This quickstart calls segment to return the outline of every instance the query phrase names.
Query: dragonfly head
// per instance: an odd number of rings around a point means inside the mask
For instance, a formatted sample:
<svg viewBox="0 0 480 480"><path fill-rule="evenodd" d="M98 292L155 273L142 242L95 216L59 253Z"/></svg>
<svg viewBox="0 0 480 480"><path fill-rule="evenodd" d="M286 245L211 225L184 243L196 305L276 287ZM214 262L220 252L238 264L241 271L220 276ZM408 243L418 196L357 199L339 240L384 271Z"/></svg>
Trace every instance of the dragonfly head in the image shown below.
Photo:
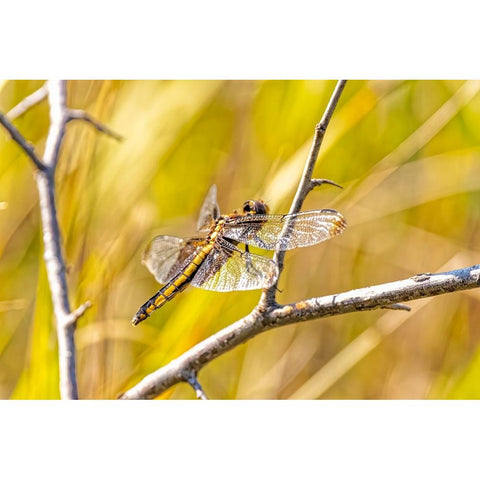
<svg viewBox="0 0 480 480"><path fill-rule="evenodd" d="M244 214L248 215L259 214L267 214L269 211L267 204L260 200L250 200L245 202L243 206L243 210Z"/></svg>

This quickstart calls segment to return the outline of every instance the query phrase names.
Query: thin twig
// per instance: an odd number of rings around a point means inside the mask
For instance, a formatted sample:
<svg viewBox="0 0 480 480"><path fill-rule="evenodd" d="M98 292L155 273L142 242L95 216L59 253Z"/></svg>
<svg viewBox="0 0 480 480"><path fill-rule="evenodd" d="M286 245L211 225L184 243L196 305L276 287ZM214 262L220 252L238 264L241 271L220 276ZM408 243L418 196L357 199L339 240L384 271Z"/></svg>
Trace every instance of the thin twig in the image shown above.
<svg viewBox="0 0 480 480"><path fill-rule="evenodd" d="M66 81L48 81L50 113L50 125L47 137L43 161L47 168L45 172L38 172L35 176L39 193L40 212L41 212L45 262L57 327L57 332L60 378L60 391L62 399L78 399L78 394L76 376L74 333L76 325L71 322L71 311L68 296L65 262L62 255L61 236L56 209L55 170L58 163L60 148L65 133L66 119Z"/></svg>
<svg viewBox="0 0 480 480"><path fill-rule="evenodd" d="M339 80L332 95L321 120L316 126L313 142L301 177L300 182L291 206L289 213L293 214L299 212L308 193L316 186L323 183L328 183L339 186L332 181L320 180L312 180L313 172L324 136L344 88L346 84L346 80ZM283 265L286 251L276 250L272 259L278 264L278 275L276 280L272 286L263 292L259 303L263 308L267 308L276 304L276 293L278 289L278 283L279 277L283 269ZM288 231L290 225L286 224L284 232Z"/></svg>
<svg viewBox="0 0 480 480"><path fill-rule="evenodd" d="M82 110L72 109L68 109L68 121L77 120L82 120L92 125L99 131L117 140L117 141L121 141L125 138L94 118L86 112Z"/></svg>
<svg viewBox="0 0 480 480"><path fill-rule="evenodd" d="M48 93L47 84L45 83L44 85L34 92L25 98L8 112L7 111L6 117L12 121L18 118L31 108L36 105L42 101L47 97Z"/></svg>
<svg viewBox="0 0 480 480"><path fill-rule="evenodd" d="M0 122L4 127L10 135L13 140L18 144L29 157L33 162L37 169L41 171L46 171L46 166L42 162L32 146L3 114L0 113Z"/></svg>
<svg viewBox="0 0 480 480"><path fill-rule="evenodd" d="M338 81L333 93L320 122L316 125L314 138L310 152L308 156L300 182L289 213L295 213L299 212L306 197L310 190L310 186L312 181L312 175L325 134L338 102L347 82L345 79Z"/></svg>

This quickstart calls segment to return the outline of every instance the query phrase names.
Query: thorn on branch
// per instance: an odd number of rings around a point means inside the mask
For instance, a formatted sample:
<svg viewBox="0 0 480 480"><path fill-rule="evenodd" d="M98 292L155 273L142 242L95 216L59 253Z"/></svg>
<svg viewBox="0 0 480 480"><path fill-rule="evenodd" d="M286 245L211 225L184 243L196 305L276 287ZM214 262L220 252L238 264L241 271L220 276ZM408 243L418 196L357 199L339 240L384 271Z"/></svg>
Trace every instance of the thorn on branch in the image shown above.
<svg viewBox="0 0 480 480"><path fill-rule="evenodd" d="M318 187L324 184L328 184L342 189L344 188L340 185L330 180L326 179L311 179L311 188Z"/></svg>
<svg viewBox="0 0 480 480"><path fill-rule="evenodd" d="M67 121L78 120L82 120L92 125L99 131L119 141L124 140L124 137L117 133L112 130L108 127L92 117L91 115L86 112L82 110L76 109L69 109L67 115Z"/></svg>
<svg viewBox="0 0 480 480"><path fill-rule="evenodd" d="M90 301L87 301L72 312L70 314L67 319L67 325L75 324L85 313L87 309L91 307L92 305Z"/></svg>
<svg viewBox="0 0 480 480"><path fill-rule="evenodd" d="M11 121L16 119L22 115L34 106L38 104L46 98L48 94L47 84L44 85L34 92L25 98L8 112L5 116Z"/></svg>
<svg viewBox="0 0 480 480"><path fill-rule="evenodd" d="M394 304L383 306L381 307L384 309L398 310L411 311L411 307L410 307L407 305L400 303L394 303Z"/></svg>
<svg viewBox="0 0 480 480"><path fill-rule="evenodd" d="M186 373L185 377L186 381L190 384L195 391L196 395L197 398L203 400L208 400L208 398L204 392L202 387L198 381L196 373L193 371L189 371L191 372Z"/></svg>

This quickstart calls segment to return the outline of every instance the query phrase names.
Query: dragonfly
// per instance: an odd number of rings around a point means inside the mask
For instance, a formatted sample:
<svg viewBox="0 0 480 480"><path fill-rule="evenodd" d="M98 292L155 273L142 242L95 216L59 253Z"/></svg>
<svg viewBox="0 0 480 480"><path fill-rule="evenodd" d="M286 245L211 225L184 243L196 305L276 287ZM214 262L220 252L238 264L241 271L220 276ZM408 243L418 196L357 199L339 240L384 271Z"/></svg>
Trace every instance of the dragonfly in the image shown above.
<svg viewBox="0 0 480 480"><path fill-rule="evenodd" d="M219 292L250 290L272 287L278 275L278 267L274 260L250 252L249 246L267 250L288 250L312 245L324 241L342 233L346 227L346 221L342 214L335 210L325 209L289 214L270 214L267 204L260 200L249 200L244 203L242 212L235 211L231 214L221 215L217 200L217 187L212 184L201 208L197 225L198 237L188 238L161 235L154 238L143 253L142 261L149 271L163 287L138 309L132 320L133 326L140 323L190 285L203 289Z"/></svg>

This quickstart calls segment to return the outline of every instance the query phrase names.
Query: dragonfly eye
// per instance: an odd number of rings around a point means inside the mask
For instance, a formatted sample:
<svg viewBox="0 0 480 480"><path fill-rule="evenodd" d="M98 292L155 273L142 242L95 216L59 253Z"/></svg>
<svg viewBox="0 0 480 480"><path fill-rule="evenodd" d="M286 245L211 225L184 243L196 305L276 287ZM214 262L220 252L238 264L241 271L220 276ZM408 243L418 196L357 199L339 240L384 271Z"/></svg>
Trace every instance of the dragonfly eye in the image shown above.
<svg viewBox="0 0 480 480"><path fill-rule="evenodd" d="M243 212L246 214L266 214L269 210L267 205L264 202L260 201L255 201L251 200L246 202L245 201L243 208Z"/></svg>
<svg viewBox="0 0 480 480"><path fill-rule="evenodd" d="M248 201L246 201L243 206L243 212L246 214L255 213L255 209L254 211L255 206L255 202L250 200Z"/></svg>

